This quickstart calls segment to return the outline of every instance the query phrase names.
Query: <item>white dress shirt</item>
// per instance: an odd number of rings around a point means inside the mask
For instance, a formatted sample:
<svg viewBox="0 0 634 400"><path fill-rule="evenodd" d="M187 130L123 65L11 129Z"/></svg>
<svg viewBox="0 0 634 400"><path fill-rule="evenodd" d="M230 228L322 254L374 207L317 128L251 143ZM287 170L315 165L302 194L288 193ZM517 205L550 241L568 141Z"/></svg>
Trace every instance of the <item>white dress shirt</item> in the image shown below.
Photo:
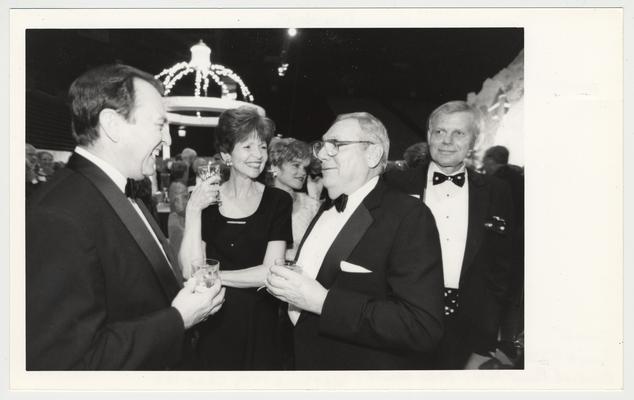
<svg viewBox="0 0 634 400"><path fill-rule="evenodd" d="M125 187L127 183L127 178L122 175L117 169L107 162L82 147L78 146L75 149L75 153L79 154L93 163L103 171L116 185L125 194ZM158 238L136 202L131 199L128 199L135 210L151 234L168 263L173 271L173 268Z"/></svg>
<svg viewBox="0 0 634 400"><path fill-rule="evenodd" d="M457 171L448 175L454 175L460 173L465 173L465 184L461 187L448 180L436 185L433 184L432 179L434 172L443 173L435 163L431 161L427 175L427 183L424 198L424 202L430 209L435 219L439 234L441 245L444 279L444 284L446 288L458 289L467 238L468 222L469 191L468 178L464 165Z"/></svg>
<svg viewBox="0 0 634 400"><path fill-rule="evenodd" d="M345 210L339 213L334 206L322 213L305 240L297 259L297 265L302 267L303 274L313 279L317 276L326 254L332 245L337 236L351 216L361 203L366 196L374 189L380 177L376 176L371 179L353 193L348 196ZM289 316L294 325L296 324L299 317L300 310L289 305Z"/></svg>

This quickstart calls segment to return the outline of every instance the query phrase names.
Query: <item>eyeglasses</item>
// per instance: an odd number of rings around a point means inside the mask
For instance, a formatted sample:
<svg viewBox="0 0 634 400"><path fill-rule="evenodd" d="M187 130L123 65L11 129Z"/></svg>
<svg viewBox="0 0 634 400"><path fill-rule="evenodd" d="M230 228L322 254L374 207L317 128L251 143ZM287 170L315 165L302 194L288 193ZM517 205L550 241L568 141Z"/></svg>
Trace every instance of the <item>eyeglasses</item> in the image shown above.
<svg viewBox="0 0 634 400"><path fill-rule="evenodd" d="M328 156L333 157L338 154L340 146L362 143L369 144L374 144L374 142L368 141L342 141L334 139L319 141L313 142L312 147L313 153L315 157L319 158L319 153L323 147L325 150Z"/></svg>

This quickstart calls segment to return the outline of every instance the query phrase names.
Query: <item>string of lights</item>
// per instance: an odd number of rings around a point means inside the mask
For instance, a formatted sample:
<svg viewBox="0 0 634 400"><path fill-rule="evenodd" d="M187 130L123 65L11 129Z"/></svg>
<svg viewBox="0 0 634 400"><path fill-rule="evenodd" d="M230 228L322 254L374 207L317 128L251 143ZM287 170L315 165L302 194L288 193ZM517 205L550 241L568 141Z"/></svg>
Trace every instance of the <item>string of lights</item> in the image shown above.
<svg viewBox="0 0 634 400"><path fill-rule="evenodd" d="M237 99L237 95L236 91L232 89L228 83L235 83L240 89L241 95L245 101L253 102L254 98L249 89L237 73L222 65L211 63L211 50L202 40L197 44L190 48L192 56L190 62L180 62L164 70L155 76L158 79L163 79L163 84L165 88L165 95L169 95L175 84L185 76L196 71L194 97L200 97L202 91L206 97L210 81L209 76L221 89L221 98Z"/></svg>

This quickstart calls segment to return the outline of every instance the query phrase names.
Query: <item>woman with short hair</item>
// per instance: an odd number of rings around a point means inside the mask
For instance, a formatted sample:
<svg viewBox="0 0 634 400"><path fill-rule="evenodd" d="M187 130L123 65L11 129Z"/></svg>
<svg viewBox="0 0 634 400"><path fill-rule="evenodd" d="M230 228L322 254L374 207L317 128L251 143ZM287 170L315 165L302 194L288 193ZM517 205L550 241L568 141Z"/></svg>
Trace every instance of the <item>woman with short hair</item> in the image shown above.
<svg viewBox="0 0 634 400"><path fill-rule="evenodd" d="M308 144L293 138L274 138L270 144L269 153L269 163L267 184L285 191L290 195L293 200L292 221L293 245L286 249L286 259L294 260L300 242L310 223L316 214L321 204L320 199L322 186L319 176L311 177L308 172L311 165L311 150ZM305 183L308 194L301 191Z"/></svg>
<svg viewBox="0 0 634 400"><path fill-rule="evenodd" d="M221 310L207 321L200 324L198 347L202 370L269 370L282 368L281 342L277 322L279 301L265 291L255 290L264 285L268 269L278 258L283 258L287 243L292 242L291 221L292 202L288 195L279 189L268 187L256 181L265 168L268 155L268 145L274 133L275 125L271 120L261 115L252 107L244 106L221 113L216 131L216 144L224 162L230 166L230 173L227 181L219 185L219 177L208 178L195 187L187 205L185 231L179 256L182 264L184 277L189 278L192 273L191 263L197 259L212 258L220 261L221 279L226 289L225 302Z"/></svg>

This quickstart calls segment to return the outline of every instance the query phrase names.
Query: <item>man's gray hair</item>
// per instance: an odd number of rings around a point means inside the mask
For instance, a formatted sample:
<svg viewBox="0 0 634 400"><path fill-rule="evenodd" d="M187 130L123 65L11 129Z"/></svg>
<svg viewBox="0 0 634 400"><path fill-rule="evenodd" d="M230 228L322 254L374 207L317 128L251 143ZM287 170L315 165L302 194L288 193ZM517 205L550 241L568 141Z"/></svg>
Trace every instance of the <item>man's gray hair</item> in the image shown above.
<svg viewBox="0 0 634 400"><path fill-rule="evenodd" d="M440 115L447 115L460 112L467 112L472 114L473 118L473 128L476 141L482 129L482 114L478 109L461 100L447 102L441 105L431 113L428 119L428 134L430 133L433 121Z"/></svg>
<svg viewBox="0 0 634 400"><path fill-rule="evenodd" d="M190 148L184 148L181 153L181 157L185 156L186 157L192 156L195 157L197 156L197 152L194 150Z"/></svg>
<svg viewBox="0 0 634 400"><path fill-rule="evenodd" d="M371 114L366 112L355 112L353 113L341 114L337 116L335 123L347 119L353 119L357 121L360 126L362 131L369 136L372 142L381 145L383 152L380 162L379 168L379 173L383 172L387 164L390 143L386 128L383 123Z"/></svg>

